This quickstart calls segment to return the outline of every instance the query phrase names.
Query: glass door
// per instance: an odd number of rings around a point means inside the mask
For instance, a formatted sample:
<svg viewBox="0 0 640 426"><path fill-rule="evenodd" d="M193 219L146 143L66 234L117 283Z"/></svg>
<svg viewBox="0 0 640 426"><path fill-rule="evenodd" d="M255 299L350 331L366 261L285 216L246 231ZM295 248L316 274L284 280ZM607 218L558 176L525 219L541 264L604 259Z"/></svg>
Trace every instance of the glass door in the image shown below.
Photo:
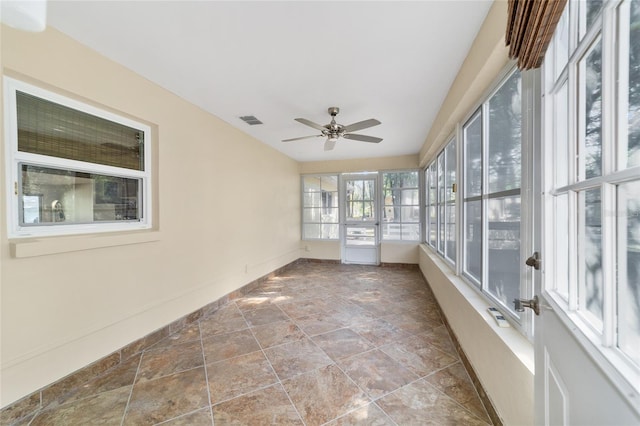
<svg viewBox="0 0 640 426"><path fill-rule="evenodd" d="M345 209L344 214L344 231L342 235L342 262L350 264L366 264L375 265L379 264L380 255L379 230L379 221L377 215L377 173L365 173L344 176L342 189Z"/></svg>

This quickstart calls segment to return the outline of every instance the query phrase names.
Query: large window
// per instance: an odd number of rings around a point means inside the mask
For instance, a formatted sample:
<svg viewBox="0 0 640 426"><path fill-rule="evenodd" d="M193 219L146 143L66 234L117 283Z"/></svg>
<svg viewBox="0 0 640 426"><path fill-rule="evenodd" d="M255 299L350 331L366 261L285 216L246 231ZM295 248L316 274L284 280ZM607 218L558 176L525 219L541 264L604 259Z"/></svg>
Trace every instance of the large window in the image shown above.
<svg viewBox="0 0 640 426"><path fill-rule="evenodd" d="M382 238L386 240L420 241L420 216L419 185L419 176L418 171L403 171L401 172L383 172L382 175L383 184L382 188L384 200Z"/></svg>
<svg viewBox="0 0 640 426"><path fill-rule="evenodd" d="M545 137L546 161L554 166L544 173L547 199L550 244L545 289L549 296L576 326L622 371L640 371L640 1L627 0L606 2L571 2L566 9L553 38L544 62L545 106Z"/></svg>
<svg viewBox="0 0 640 426"><path fill-rule="evenodd" d="M339 237L339 212L338 189L338 175L306 175L302 177L303 197L302 215L303 229L303 239L311 240L318 239L337 240Z"/></svg>
<svg viewBox="0 0 640 426"><path fill-rule="evenodd" d="M521 220L521 156L523 140L521 129L521 74L514 70L500 83L498 87L463 126L463 157L464 171L463 206L463 274L516 317L512 302L520 296L523 285L521 281L521 242L520 238Z"/></svg>
<svg viewBox="0 0 640 426"><path fill-rule="evenodd" d="M428 244L435 248L439 253L452 263L456 263L456 194L457 190L456 173L456 141L454 137L439 154L436 159L425 171L427 240Z"/></svg>
<svg viewBox="0 0 640 426"><path fill-rule="evenodd" d="M70 234L74 233L129 230L150 227L150 127L10 78L5 78L6 113L7 179L12 187L8 194L8 229L10 237Z"/></svg>

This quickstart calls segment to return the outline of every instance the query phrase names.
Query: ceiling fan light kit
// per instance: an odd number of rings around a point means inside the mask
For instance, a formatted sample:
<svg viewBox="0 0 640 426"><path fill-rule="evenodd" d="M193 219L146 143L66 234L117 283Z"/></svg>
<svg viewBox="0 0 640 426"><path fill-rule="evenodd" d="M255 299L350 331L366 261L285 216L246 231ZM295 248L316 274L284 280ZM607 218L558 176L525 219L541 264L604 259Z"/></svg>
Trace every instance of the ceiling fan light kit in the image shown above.
<svg viewBox="0 0 640 426"><path fill-rule="evenodd" d="M288 142L317 137L327 137L323 150L328 151L333 149L337 141L340 137L347 139L372 143L379 143L384 139L375 137L351 133L353 131L361 130L381 124L381 122L375 119L370 119L362 121L345 126L337 123L335 118L340 111L338 107L329 107L328 112L332 118L330 123L323 126L303 118L297 118L294 120L320 131L321 135L314 135L282 140L282 142Z"/></svg>

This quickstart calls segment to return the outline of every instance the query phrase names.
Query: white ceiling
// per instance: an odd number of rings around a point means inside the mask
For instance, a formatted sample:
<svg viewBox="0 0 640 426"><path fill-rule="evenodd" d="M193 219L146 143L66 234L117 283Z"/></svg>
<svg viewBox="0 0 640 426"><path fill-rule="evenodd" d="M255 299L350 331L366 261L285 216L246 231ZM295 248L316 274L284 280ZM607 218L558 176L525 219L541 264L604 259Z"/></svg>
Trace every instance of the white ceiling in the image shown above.
<svg viewBox="0 0 640 426"><path fill-rule="evenodd" d="M434 0L408 2L390 1L310 2L236 1L49 1L48 24L278 150L299 161L311 161L416 154L422 147L430 127L491 5L491 0ZM345 125L371 118L377 118L382 124L356 133L384 138L379 144L340 139L333 151L324 152L322 137L282 144L281 139L312 135L320 132L293 120L301 116L322 125L331 121L326 109L332 106L341 107L337 122ZM250 127L238 118L253 114L265 124Z"/></svg>

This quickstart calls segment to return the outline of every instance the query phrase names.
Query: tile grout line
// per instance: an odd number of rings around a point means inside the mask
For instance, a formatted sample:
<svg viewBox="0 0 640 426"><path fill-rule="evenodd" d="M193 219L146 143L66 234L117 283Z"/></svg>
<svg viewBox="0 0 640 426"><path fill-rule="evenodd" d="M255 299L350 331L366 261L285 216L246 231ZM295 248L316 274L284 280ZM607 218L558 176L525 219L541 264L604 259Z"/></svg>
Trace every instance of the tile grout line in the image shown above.
<svg viewBox="0 0 640 426"><path fill-rule="evenodd" d="M281 388L284 392L291 405L295 411L302 423L302 424L306 426L306 422L293 402L289 394L286 390L270 359L266 354L262 345L256 337L252 327L250 325L249 330L261 351L276 379ZM249 324L241 309L237 305L234 300L234 303L240 312L247 325ZM280 307L276 305L280 311L284 313L288 317L289 317ZM268 387L274 385L264 386L263 390Z"/></svg>
<svg viewBox="0 0 640 426"><path fill-rule="evenodd" d="M131 400L140 369L145 352L143 351L140 356L140 360L138 362L138 366L131 386L131 390L129 394L122 417L120 424L120 426L124 426L124 422L128 411Z"/></svg>
<svg viewBox="0 0 640 426"><path fill-rule="evenodd" d="M204 350L204 346L202 336L202 331L200 325L200 320L198 320L198 329L201 352L205 377L205 382L207 391L207 395L209 411L211 416L211 422L212 426L215 424L214 417L213 409L213 405L211 399L211 393L209 383L209 379L208 375L207 364Z"/></svg>

